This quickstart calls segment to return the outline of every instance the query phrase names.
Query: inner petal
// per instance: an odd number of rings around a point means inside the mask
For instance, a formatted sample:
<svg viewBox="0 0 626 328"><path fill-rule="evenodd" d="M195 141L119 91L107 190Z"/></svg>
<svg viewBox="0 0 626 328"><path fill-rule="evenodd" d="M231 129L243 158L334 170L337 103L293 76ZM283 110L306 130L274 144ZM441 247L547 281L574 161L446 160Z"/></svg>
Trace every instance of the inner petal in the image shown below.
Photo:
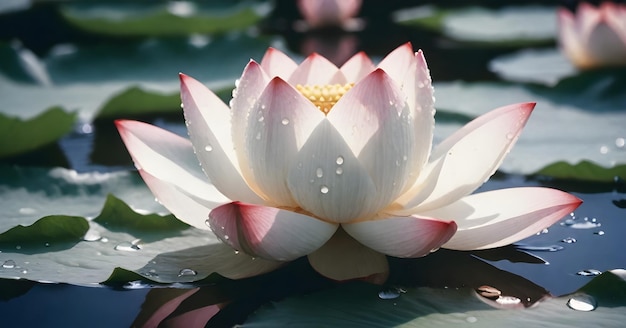
<svg viewBox="0 0 626 328"><path fill-rule="evenodd" d="M305 85L297 84L296 89L306 98L310 101L321 111L325 114L328 114L332 108L341 97L354 86L354 83L348 83L343 85L339 84L317 85Z"/></svg>

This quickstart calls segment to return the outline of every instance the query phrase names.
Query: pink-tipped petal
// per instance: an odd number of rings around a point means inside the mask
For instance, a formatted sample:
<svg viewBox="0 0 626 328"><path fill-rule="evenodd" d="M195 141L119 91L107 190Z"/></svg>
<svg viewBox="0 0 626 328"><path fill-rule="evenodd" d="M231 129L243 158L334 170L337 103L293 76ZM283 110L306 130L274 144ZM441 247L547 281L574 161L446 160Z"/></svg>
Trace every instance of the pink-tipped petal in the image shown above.
<svg viewBox="0 0 626 328"><path fill-rule="evenodd" d="M362 244L379 252L387 255L404 258L413 258L425 256L445 243L454 235L457 227L454 221L446 222L426 217L412 216L406 217L389 217L343 225L344 230Z"/></svg>
<svg viewBox="0 0 626 328"><path fill-rule="evenodd" d="M370 176L376 187L378 195L376 199L375 207L382 208L394 200L404 190L406 185L414 180L419 172L413 172L415 162L427 156L430 148L414 142L423 131L416 131L414 118L407 104L405 95L399 89L394 81L382 69L377 69L362 80L341 98L327 116L329 120L341 134Z"/></svg>
<svg viewBox="0 0 626 328"><path fill-rule="evenodd" d="M570 11L564 8L559 8L557 14L558 15L559 41L560 47L564 54L578 67L586 67L592 65L591 60L583 42L581 30L580 32L574 16Z"/></svg>
<svg viewBox="0 0 626 328"><path fill-rule="evenodd" d="M282 52L274 48L269 48L266 52L261 62L261 66L265 72L270 78L277 77L281 77L283 80L287 80L297 68L298 64L294 62L291 58Z"/></svg>
<svg viewBox="0 0 626 328"><path fill-rule="evenodd" d="M408 72L411 71L407 69L412 66L414 61L414 54L411 42L408 42L398 47L391 52L379 63L378 68L383 69L397 84L401 86Z"/></svg>
<svg viewBox="0 0 626 328"><path fill-rule="evenodd" d="M295 158L301 148L319 122L324 119L324 115L309 101L302 96L291 86L279 78L274 78L269 84L256 103L247 119L245 147L239 153L241 162L248 164L241 168L246 179L255 181L260 189L274 203L283 206L296 206L287 185L288 170L294 166Z"/></svg>
<svg viewBox="0 0 626 328"><path fill-rule="evenodd" d="M355 83L359 81L374 70L375 67L370 58L363 52L360 52L353 56L341 66L340 70L345 77L348 83Z"/></svg>
<svg viewBox="0 0 626 328"><path fill-rule="evenodd" d="M610 19L611 15L609 13L613 10L614 6L604 4L599 10L601 18L589 33L586 46L590 56L599 65L609 66L626 64L626 24L614 19Z"/></svg>
<svg viewBox="0 0 626 328"><path fill-rule="evenodd" d="M550 226L579 206L582 201L574 196L558 190L546 188L531 187L496 190L474 194L466 197L450 205L420 214L457 221L458 229L456 233L443 247L458 250L472 250L498 247L510 244L532 235Z"/></svg>
<svg viewBox="0 0 626 328"><path fill-rule="evenodd" d="M338 281L342 281L373 276L374 275L386 275L389 271L388 262L385 256L359 243L350 236L342 229L338 229L331 239L319 249L308 256L309 263L317 272L326 277Z"/></svg>
<svg viewBox="0 0 626 328"><path fill-rule="evenodd" d="M205 223L209 213L212 209L224 203L230 201L224 197L214 188L210 185L207 186L206 191L201 194L190 194L174 184L157 178L144 170L138 170L141 176L158 201L170 211L178 219L196 228L209 231L209 227ZM212 188L217 197L209 198Z"/></svg>
<svg viewBox="0 0 626 328"><path fill-rule="evenodd" d="M196 80L184 74L180 74L181 88L181 95L188 131L197 156L206 174L218 190L231 199L254 203L263 203L262 199L246 184L241 174L237 157L234 148L231 131L231 111L220 99L202 84Z"/></svg>
<svg viewBox="0 0 626 328"><path fill-rule="evenodd" d="M209 182L199 165L190 141L170 132L143 122L124 120L119 120L115 123L122 138L138 170L146 172L157 179L174 185L188 193L213 202L221 202L226 198L219 194Z"/></svg>
<svg viewBox="0 0 626 328"><path fill-rule="evenodd" d="M328 121L324 120L316 128L298 154L296 160L290 169L288 180L288 186L294 198L300 207L317 216L333 222L348 222L360 217L373 215L378 209L375 205L377 194L376 189L368 174L359 161L353 154L339 133Z"/></svg>
<svg viewBox="0 0 626 328"><path fill-rule="evenodd" d="M292 85L314 85L343 84L347 83L346 79L336 66L326 58L316 53L313 53L306 58L291 75L287 81Z"/></svg>
<svg viewBox="0 0 626 328"><path fill-rule="evenodd" d="M501 107L478 117L454 133L434 148L428 166L432 168L442 165L440 170L434 169L423 173L432 173L425 179L437 181L435 186L432 190L424 189L430 193L426 197L422 192L418 192L412 199L405 200L401 203L406 211L397 213L415 213L443 206L452 203L473 192L487 180L497 169L518 138L535 105L534 103L523 103ZM443 164L436 163L443 160Z"/></svg>
<svg viewBox="0 0 626 328"><path fill-rule="evenodd" d="M277 208L234 202L216 208L210 213L208 222L212 231L223 241L235 249L240 250L249 255L258 256L265 259L283 261L289 261L312 253L328 241L337 229L338 225L329 223L309 216Z"/></svg>

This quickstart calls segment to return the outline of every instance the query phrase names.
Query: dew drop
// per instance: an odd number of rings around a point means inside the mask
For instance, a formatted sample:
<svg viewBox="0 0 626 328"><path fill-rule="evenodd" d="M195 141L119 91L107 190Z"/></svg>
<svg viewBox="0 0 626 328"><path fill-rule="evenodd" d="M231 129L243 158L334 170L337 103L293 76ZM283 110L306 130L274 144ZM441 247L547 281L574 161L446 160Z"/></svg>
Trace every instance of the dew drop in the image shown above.
<svg viewBox="0 0 626 328"><path fill-rule="evenodd" d="M205 151L210 152L214 149L213 148L212 145L208 145L204 147Z"/></svg>
<svg viewBox="0 0 626 328"><path fill-rule="evenodd" d="M508 133L507 132L506 137L508 140L512 140L514 136L514 134L512 133Z"/></svg>
<svg viewBox="0 0 626 328"><path fill-rule="evenodd" d="M26 208L21 208L19 209L19 213L25 215L35 214L38 211L32 208L24 207Z"/></svg>
<svg viewBox="0 0 626 328"><path fill-rule="evenodd" d="M264 120L264 116L260 116L257 120L259 121L257 122L263 122Z"/></svg>
<svg viewBox="0 0 626 328"><path fill-rule="evenodd" d="M341 167L337 167L335 172L337 175L341 175L343 172L343 168Z"/></svg>
<svg viewBox="0 0 626 328"><path fill-rule="evenodd" d="M626 144L626 142L625 138L620 137L615 139L615 145L619 148L624 148Z"/></svg>
<svg viewBox="0 0 626 328"><path fill-rule="evenodd" d="M20 250L22 248L21 245L17 245L15 248L16 250Z"/></svg>
<svg viewBox="0 0 626 328"><path fill-rule="evenodd" d="M83 240L91 242L100 240L102 237L98 232L91 230L90 230L83 236Z"/></svg>
<svg viewBox="0 0 626 328"><path fill-rule="evenodd" d="M28 270L26 269L24 269L20 272L23 274L27 274L28 272Z"/></svg>
<svg viewBox="0 0 626 328"><path fill-rule="evenodd" d="M320 189L321 193L323 194L327 194L329 192L329 188L327 186L323 185L322 185Z"/></svg>
<svg viewBox="0 0 626 328"><path fill-rule="evenodd" d="M229 101L228 106L229 104L229 108L233 108L234 106L234 98L231 98Z"/></svg>
<svg viewBox="0 0 626 328"><path fill-rule="evenodd" d="M479 320L477 318L473 316L470 316L466 318L466 321L469 323L475 323Z"/></svg>
<svg viewBox="0 0 626 328"><path fill-rule="evenodd" d="M342 165L344 162L344 158L342 156L338 156L336 159L336 164L338 165Z"/></svg>
<svg viewBox="0 0 626 328"><path fill-rule="evenodd" d="M378 295L380 299L387 300L399 298L401 294L406 293L406 290L402 288L389 288L391 289L384 290L379 292Z"/></svg>
<svg viewBox="0 0 626 328"><path fill-rule="evenodd" d="M606 146L601 146L600 149L600 153L603 154L607 154L609 152L609 148Z"/></svg>
<svg viewBox="0 0 626 328"><path fill-rule="evenodd" d="M318 178L322 178L323 176L323 169L321 168L317 168L316 171L316 175Z"/></svg>
<svg viewBox="0 0 626 328"><path fill-rule="evenodd" d="M570 244L575 243L578 241L575 238L571 237L567 237L563 239L562 238L561 242Z"/></svg>
<svg viewBox="0 0 626 328"><path fill-rule="evenodd" d="M8 269L12 269L16 267L16 263L12 260L7 260L2 264L2 268Z"/></svg>
<svg viewBox="0 0 626 328"><path fill-rule="evenodd" d="M512 296L501 296L495 300L498 303L504 305L515 305L521 303L521 301L519 298Z"/></svg>
<svg viewBox="0 0 626 328"><path fill-rule="evenodd" d="M284 117L281 121L281 124L286 126L287 125L290 123L289 119L285 118Z"/></svg>
<svg viewBox="0 0 626 328"><path fill-rule="evenodd" d="M234 252L237 256L240 252L241 251L236 250Z"/></svg>
<svg viewBox="0 0 626 328"><path fill-rule="evenodd" d="M235 87L238 88L240 83L240 79L236 79L235 82Z"/></svg>
<svg viewBox="0 0 626 328"><path fill-rule="evenodd" d="M228 235L224 235L223 238L225 240L229 240L229 236Z"/></svg>
<svg viewBox="0 0 626 328"><path fill-rule="evenodd" d="M425 87L425 83L423 82L419 82L417 86L419 89L420 87L420 89Z"/></svg>
<svg viewBox="0 0 626 328"><path fill-rule="evenodd" d="M137 244L125 242L124 242L115 246L114 249L118 251L137 251L141 249L141 247Z"/></svg>
<svg viewBox="0 0 626 328"><path fill-rule="evenodd" d="M261 107L262 110L266 109L266 105L262 104Z"/></svg>
<svg viewBox="0 0 626 328"><path fill-rule="evenodd" d="M577 275L584 276L597 276L601 274L602 272L598 270L594 269L585 269L587 270L582 270L576 273Z"/></svg>
<svg viewBox="0 0 626 328"><path fill-rule="evenodd" d="M564 249L564 247L562 246L556 245L538 246L528 245L516 244L516 249L530 251L541 251L554 252L559 251Z"/></svg>
<svg viewBox="0 0 626 328"><path fill-rule="evenodd" d="M600 236L605 234L605 232L601 230L599 231L594 232L594 234L599 235L600 235Z"/></svg>
<svg viewBox="0 0 626 328"><path fill-rule="evenodd" d="M186 276L196 276L197 274L198 273L194 270L187 268L185 268L180 270L178 275L179 277Z"/></svg>
<svg viewBox="0 0 626 328"><path fill-rule="evenodd" d="M567 306L574 310L586 312L592 311L596 309L597 305L597 301L592 296L585 294L577 294L570 298L567 303Z"/></svg>

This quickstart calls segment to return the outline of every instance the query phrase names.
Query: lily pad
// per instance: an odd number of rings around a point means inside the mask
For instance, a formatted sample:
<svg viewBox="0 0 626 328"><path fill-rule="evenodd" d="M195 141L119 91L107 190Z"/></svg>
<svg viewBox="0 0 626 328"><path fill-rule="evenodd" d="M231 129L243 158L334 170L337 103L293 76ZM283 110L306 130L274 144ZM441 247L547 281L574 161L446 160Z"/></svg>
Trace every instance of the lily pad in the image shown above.
<svg viewBox="0 0 626 328"><path fill-rule="evenodd" d="M617 177L626 181L626 165L620 165L609 168L603 167L588 161L582 161L574 165L566 162L558 162L545 167L537 172L538 175L544 175L559 179L579 180L583 180L599 182L613 182Z"/></svg>
<svg viewBox="0 0 626 328"><path fill-rule="evenodd" d="M80 29L93 33L123 37L138 36L163 36L186 35L194 33L203 34L221 34L243 29L252 26L262 19L269 11L266 4L262 6L258 4L251 6L232 5L228 8L218 8L193 2L183 1L172 1L164 3L148 5L144 4L115 3L114 5L93 4L67 5L62 7L61 14L69 23Z"/></svg>
<svg viewBox="0 0 626 328"><path fill-rule="evenodd" d="M515 298L500 300L502 296L493 301L477 295L475 291L465 288L455 289L411 288L391 299L380 299L380 287L356 283L346 285L312 294L293 297L263 307L252 314L242 327L271 327L278 323L292 325L309 325L313 327L329 326L408 327L459 326L485 327L506 326L514 322L519 326L532 326L540 323L544 326L595 326L618 327L626 318L626 300L623 293L624 280L620 279L612 279L612 273L605 273L595 279L600 285L601 281L611 280L595 291L588 287L590 299L601 293L614 296L613 303L604 305L601 301L591 313L575 310L566 305L575 295L546 299L541 301L532 308L505 311L493 308L497 306L511 306ZM612 289L617 286L621 288L615 294Z"/></svg>
<svg viewBox="0 0 626 328"><path fill-rule="evenodd" d="M515 53L506 55L493 59L489 64L489 69L503 79L509 81L527 83L535 83L544 84L548 86L555 86L561 79L578 74L578 71L571 63L558 49L551 48L549 49L525 49Z"/></svg>
<svg viewBox="0 0 626 328"><path fill-rule="evenodd" d="M40 219L31 225L27 226L19 225L8 230L0 234L0 247L9 245L13 246L20 245L20 249L30 246L43 246L48 247L52 244L57 243L68 243L80 241L89 228L88 221L81 217L55 215L57 216L47 216Z"/></svg>
<svg viewBox="0 0 626 328"><path fill-rule="evenodd" d="M13 156L31 151L48 144L55 142L60 138L71 131L76 121L76 113L68 113L60 107L55 107L47 110L34 118L26 120L10 117L0 113L0 158Z"/></svg>
<svg viewBox="0 0 626 328"><path fill-rule="evenodd" d="M475 44L499 46L515 46L545 44L552 43L556 35L556 10L551 7L527 6L523 7L507 7L496 10L491 10L475 7L471 7L455 10L443 10L431 7L423 7L395 12L395 18L397 22L408 25L415 25L437 30L454 40Z"/></svg>

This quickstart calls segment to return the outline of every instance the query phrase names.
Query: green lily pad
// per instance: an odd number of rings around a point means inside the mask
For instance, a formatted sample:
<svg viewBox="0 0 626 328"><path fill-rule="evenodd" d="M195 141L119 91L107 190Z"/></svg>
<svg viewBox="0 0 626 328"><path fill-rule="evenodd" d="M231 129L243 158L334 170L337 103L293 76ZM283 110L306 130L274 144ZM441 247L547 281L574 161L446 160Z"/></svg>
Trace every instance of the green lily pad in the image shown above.
<svg viewBox="0 0 626 328"><path fill-rule="evenodd" d="M533 326L539 323L543 326L592 326L615 327L620 326L626 318L626 299L623 291L624 279L616 278L614 273L606 272L592 281L601 288L585 288L581 292L562 297L544 299L530 309L497 310L495 306L511 307L516 299L502 298L499 302L480 297L474 290L464 288L456 289L410 288L389 297L382 297L381 287L359 283L348 284L335 288L311 294L292 297L263 307L252 314L242 327L270 327L278 324L303 325L314 327L344 327L353 326L382 327L432 327L436 326L487 327L507 326L514 322L516 326ZM592 312L581 311L570 308L567 304L581 295L587 295L583 300L590 300L597 303ZM613 301L609 303L594 298L602 294L610 295ZM585 291L589 294L580 294Z"/></svg>
<svg viewBox="0 0 626 328"><path fill-rule="evenodd" d="M556 35L556 15L555 8L531 6L523 7L507 7L496 10L491 10L475 7L471 7L455 10L443 10L432 7L421 7L395 12L395 20L402 24L419 26L437 31L454 40L484 46L523 46L553 43Z"/></svg>
<svg viewBox="0 0 626 328"><path fill-rule="evenodd" d="M566 162L558 162L547 166L537 172L538 175L544 175L559 179L580 180L584 180L598 182L614 182L616 177L625 180L626 180L626 165L618 165L610 168L606 168L589 161L582 161L574 165Z"/></svg>
<svg viewBox="0 0 626 328"><path fill-rule="evenodd" d="M31 225L27 226L19 225L8 230L0 234L0 245L4 246L9 245L13 246L20 245L21 247L33 245L40 245L48 246L52 243L79 242L89 229L88 221L81 217L56 215L57 216L47 216L40 219Z"/></svg>
<svg viewBox="0 0 626 328"><path fill-rule="evenodd" d="M153 214L139 214L133 210L121 200L112 195L108 195L101 213L91 221L97 223L113 231L125 231L133 233L158 232L171 232L189 228L190 226L175 218L172 214L164 216Z"/></svg>
<svg viewBox="0 0 626 328"><path fill-rule="evenodd" d="M13 156L31 151L48 144L55 142L60 138L71 131L76 121L76 113L68 113L60 107L54 107L29 120L24 120L17 118L10 117L0 113L0 158Z"/></svg>
<svg viewBox="0 0 626 328"><path fill-rule="evenodd" d="M578 74L577 70L571 63L558 49L554 48L548 49L525 49L515 53L502 56L494 59L489 62L489 69L500 77L505 80L515 82L543 84L549 86L555 86L561 79Z"/></svg>
<svg viewBox="0 0 626 328"><path fill-rule="evenodd" d="M154 5L117 3L113 5L92 4L68 5L62 7L61 14L68 22L78 28L88 32L106 35L125 37L148 36L165 36L186 35L194 33L203 34L221 34L246 28L255 24L261 20L268 10L264 8L237 5L230 8L220 8L184 1L174 1Z"/></svg>

